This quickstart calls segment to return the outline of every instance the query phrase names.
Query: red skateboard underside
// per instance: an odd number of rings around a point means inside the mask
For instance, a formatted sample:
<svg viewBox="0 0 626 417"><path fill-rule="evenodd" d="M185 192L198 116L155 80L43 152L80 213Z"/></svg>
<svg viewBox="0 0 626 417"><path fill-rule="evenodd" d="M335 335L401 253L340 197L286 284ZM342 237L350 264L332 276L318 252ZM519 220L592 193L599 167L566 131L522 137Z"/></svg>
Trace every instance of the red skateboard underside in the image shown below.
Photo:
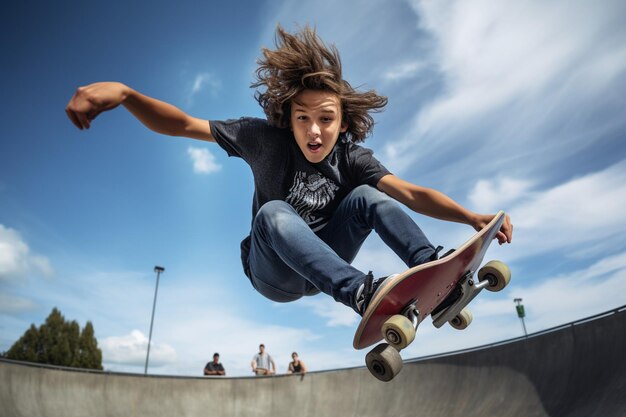
<svg viewBox="0 0 626 417"><path fill-rule="evenodd" d="M355 335L353 344L356 349L362 349L371 345L382 339L381 328L385 321L395 314L400 314L404 308L412 302L416 302L420 321L426 318L446 297L454 288L460 279L468 272L474 273L480 266L489 245L499 230L504 219L504 212L499 212L497 216L482 230L451 254L439 260L420 265L410 269L403 273L390 279L373 299L363 317Z"/></svg>

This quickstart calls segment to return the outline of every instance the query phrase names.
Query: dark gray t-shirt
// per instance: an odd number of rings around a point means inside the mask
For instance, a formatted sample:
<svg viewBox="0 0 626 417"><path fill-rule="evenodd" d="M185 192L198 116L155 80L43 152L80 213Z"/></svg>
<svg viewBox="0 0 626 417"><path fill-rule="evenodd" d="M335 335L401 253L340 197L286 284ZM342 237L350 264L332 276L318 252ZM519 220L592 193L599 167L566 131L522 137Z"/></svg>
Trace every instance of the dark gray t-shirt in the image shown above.
<svg viewBox="0 0 626 417"><path fill-rule="evenodd" d="M220 363L215 364L213 361L206 363L205 369L209 371L224 371L225 373L225 370L222 364Z"/></svg>
<svg viewBox="0 0 626 417"><path fill-rule="evenodd" d="M281 200L290 203L315 233L324 227L343 198L356 187L367 184L375 187L380 179L390 173L373 155L372 151L350 142L341 134L331 153L320 163L311 163L305 158L297 144L291 130L271 126L266 120L255 118L241 118L236 120L218 121L210 121L211 132L219 145L231 156L239 157L246 161L253 173L255 189L252 210L253 218L263 204L273 200ZM242 259L246 273L249 277L247 263L249 244L249 237L242 242Z"/></svg>

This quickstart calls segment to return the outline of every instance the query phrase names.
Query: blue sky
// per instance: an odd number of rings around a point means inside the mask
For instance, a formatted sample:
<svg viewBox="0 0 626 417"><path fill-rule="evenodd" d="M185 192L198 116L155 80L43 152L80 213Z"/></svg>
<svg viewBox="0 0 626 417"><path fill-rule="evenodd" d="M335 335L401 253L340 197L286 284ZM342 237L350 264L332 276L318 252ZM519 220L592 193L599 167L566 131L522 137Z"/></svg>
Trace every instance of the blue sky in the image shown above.
<svg viewBox="0 0 626 417"><path fill-rule="evenodd" d="M216 350L230 375L250 375L248 363L262 341L283 373L294 349L312 370L361 365L366 351L352 350L352 337L359 319L351 310L322 295L288 304L273 303L254 292L239 266L239 241L249 232L253 179L246 165L211 143L161 136L146 129L122 108L100 115L89 131L78 131L65 116L64 108L76 87L98 81L121 81L148 95L164 100L199 118L216 119L262 115L249 87L261 46L272 46L275 26L279 22L289 29L308 23L341 51L345 76L352 85L373 88L391 99L385 112L377 115L374 134L366 143L389 169L406 180L441 190L474 211L508 210L516 227L513 245L491 249L487 256L508 262L513 270L512 284L500 294L483 294L473 303L474 323L462 333L424 323L405 358L478 345L522 334L512 298L524 298L528 330L533 332L626 304L626 144L626 28L626 4L619 1L435 1L272 1L11 3L2 12L2 133L0 137L0 350L6 350L33 323L39 325L56 305L68 319L93 322L107 370L143 372L157 264L166 267L160 283L151 351L151 373L197 375ZM381 276L404 270L403 264L372 235L354 263ZM435 244L456 247L473 233L467 226L436 221L412 214Z"/></svg>

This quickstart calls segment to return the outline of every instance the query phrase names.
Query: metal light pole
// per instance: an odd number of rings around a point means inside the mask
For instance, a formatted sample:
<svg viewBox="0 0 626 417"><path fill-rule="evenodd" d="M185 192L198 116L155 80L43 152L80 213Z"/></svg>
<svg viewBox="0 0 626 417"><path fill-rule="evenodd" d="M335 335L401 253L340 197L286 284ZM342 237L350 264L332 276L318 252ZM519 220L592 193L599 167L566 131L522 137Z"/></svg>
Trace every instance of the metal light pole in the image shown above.
<svg viewBox="0 0 626 417"><path fill-rule="evenodd" d="M153 305L151 321L150 328L149 337L149 341L147 351L144 374L147 374L149 359L150 349L152 334L154 317L157 297L159 280L161 272L164 272L164 268L160 266L154 266L154 270L157 274L157 278Z"/></svg>
<svg viewBox="0 0 626 417"><path fill-rule="evenodd" d="M520 318L522 324L525 337L527 337L527 333L525 324L524 320L525 314L525 312L523 304L521 304L522 300L521 298L515 298L514 301L517 305L516 306L517 313L519 318Z"/></svg>

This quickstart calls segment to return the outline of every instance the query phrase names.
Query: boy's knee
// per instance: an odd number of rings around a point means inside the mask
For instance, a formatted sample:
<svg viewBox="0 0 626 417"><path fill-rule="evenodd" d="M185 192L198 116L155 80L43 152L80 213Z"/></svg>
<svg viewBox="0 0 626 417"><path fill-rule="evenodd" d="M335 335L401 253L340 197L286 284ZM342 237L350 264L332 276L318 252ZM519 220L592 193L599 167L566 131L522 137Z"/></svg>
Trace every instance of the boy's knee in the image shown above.
<svg viewBox="0 0 626 417"><path fill-rule="evenodd" d="M253 275L252 283L255 289L265 297L275 302L284 303L295 301L303 297L302 293L286 291L278 288L274 285L266 283L263 279L260 279Z"/></svg>
<svg viewBox="0 0 626 417"><path fill-rule="evenodd" d="M272 213L278 211L287 209L291 207L287 202L280 200L271 200L262 205L258 211L258 213Z"/></svg>
<svg viewBox="0 0 626 417"><path fill-rule="evenodd" d="M287 203L283 201L279 200L272 200L262 205L258 211L256 215L255 219L263 220L270 219L274 219L278 217L289 215L293 212L293 208Z"/></svg>
<svg viewBox="0 0 626 417"><path fill-rule="evenodd" d="M285 202L280 200L272 200L261 206L256 215L254 221L254 225L265 229L269 228L274 229L284 224L293 216L298 216L292 206Z"/></svg>

